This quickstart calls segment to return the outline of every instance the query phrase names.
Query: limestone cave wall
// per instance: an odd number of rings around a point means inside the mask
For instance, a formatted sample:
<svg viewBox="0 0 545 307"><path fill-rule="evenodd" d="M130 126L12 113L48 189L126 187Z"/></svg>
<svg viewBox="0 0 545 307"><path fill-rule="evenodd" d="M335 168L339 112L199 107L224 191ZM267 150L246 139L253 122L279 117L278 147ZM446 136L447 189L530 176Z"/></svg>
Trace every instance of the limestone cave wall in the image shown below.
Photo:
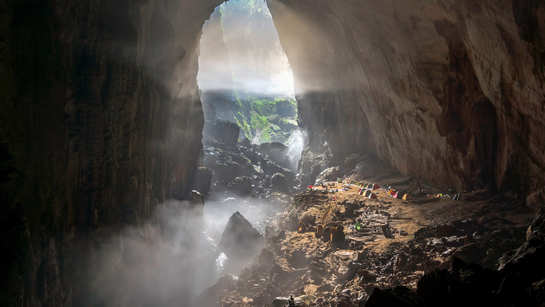
<svg viewBox="0 0 545 307"><path fill-rule="evenodd" d="M0 220L3 256L0 306L85 306L79 282L89 269L76 266L78 258L92 256L93 246L122 226L147 219L155 206L167 197L184 198L188 191L201 146L202 113L196 84L198 41L203 23L221 0L78 0L1 0L0 5L0 180L4 210ZM455 1L267 0L295 77L300 119L310 136L310 147L319 148L326 140L337 158L353 152L370 152L403 172L442 184L468 188L484 186L526 194L539 194L545 184L545 85L545 5L543 0L511 0Z"/></svg>
<svg viewBox="0 0 545 307"><path fill-rule="evenodd" d="M91 268L79 266L82 257L92 257L93 247L123 225L139 223L149 217L155 206L166 198L172 197L182 199L187 195L200 152L203 118L196 83L198 44L203 23L220 1L127 0L113 1L94 0L68 1L2 0L0 4L0 127L1 182L3 212L1 218L3 262L0 306L85 306L80 290L85 286L77 283Z"/></svg>
<svg viewBox="0 0 545 307"><path fill-rule="evenodd" d="M438 1L417 0L405 1L387 1L267 0L280 37L294 72L301 120L310 137L310 146L318 147L326 140L335 155L342 156L352 152L370 152L404 173L461 189L486 187L503 190L513 190L523 196L542 192L545 184L545 126L543 120L545 113L545 2L540 0Z"/></svg>

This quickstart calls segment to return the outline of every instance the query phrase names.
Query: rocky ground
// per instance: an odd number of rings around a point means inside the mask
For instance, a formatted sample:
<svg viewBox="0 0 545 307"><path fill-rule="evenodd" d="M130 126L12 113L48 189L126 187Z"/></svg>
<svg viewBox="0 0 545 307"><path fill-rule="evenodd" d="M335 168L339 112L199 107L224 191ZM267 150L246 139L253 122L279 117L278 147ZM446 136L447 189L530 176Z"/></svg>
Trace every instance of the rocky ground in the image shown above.
<svg viewBox="0 0 545 307"><path fill-rule="evenodd" d="M489 288L476 288L479 294L498 293L504 270L521 252L514 251L525 242L528 225L536 212L515 197L492 193L487 190L457 191L451 188L438 188L414 178L406 177L378 162L375 157L351 155L342 161L333 161L328 155L311 157L312 152L302 153L310 163L300 165L298 178L286 166L285 148L272 143L259 146L237 141L238 129L218 121L212 138L206 140L203 165L213 175L209 177L212 194L219 195L229 194L266 199L281 197L282 206L270 211L270 217L264 218L260 224L237 227L253 233L258 229L265 235L258 247L263 249L253 261L247 260L255 255L254 248L234 248L241 255L229 254L229 262L252 263L243 270L238 269L224 275L217 283L202 294L199 301L199 306L285 306L290 295L294 295L297 305L319 306L435 306L441 303L431 284L448 289L443 297L466 295L449 289L470 289L485 281ZM298 181L315 182L315 186L309 186L290 200L288 195L297 191ZM529 306L541 292L538 284L536 290L519 290L529 295L525 302ZM498 297L480 297L487 301Z"/></svg>
<svg viewBox="0 0 545 307"><path fill-rule="evenodd" d="M267 153L263 151L256 145L238 143L235 147L228 148L220 145L205 146L204 150L205 154L204 161L204 165L212 171L211 185L212 193L223 192L230 192L242 196L249 196L263 198L269 198L273 191L289 192L293 189L295 177L293 172L274 161Z"/></svg>
<svg viewBox="0 0 545 307"><path fill-rule="evenodd" d="M243 142L238 141L240 129L237 125L229 122L218 121L208 124L204 141L204 147L202 159L202 167L199 168L195 188L205 194L223 198L231 196L260 198L265 199L270 199L273 192L289 193L294 191L296 183L295 172L291 169L287 152L288 148L280 143L251 144L246 138Z"/></svg>
<svg viewBox="0 0 545 307"><path fill-rule="evenodd" d="M241 272L238 276L226 275L203 295L203 305L241 306L285 306L288 295L293 295L298 305L321 306L362 306L369 301L368 306L415 306L419 300L415 291L433 270L450 268L455 263L465 268L466 263L479 265L479 272L496 272L500 266L505 266L512 254L503 254L518 248L525 240L525 234L534 212L516 200L491 194L483 190L463 193L455 201L453 191L442 191L398 175L384 175L358 182L346 177L343 182L328 181L297 195L291 205L277 215L267 228L265 234L265 247L252 265ZM374 199L360 195L361 186L372 183L381 186L373 191ZM407 200L392 197L388 189L394 189L408 194ZM380 301L381 296L389 299L402 297L403 305ZM382 292L374 288L393 288Z"/></svg>

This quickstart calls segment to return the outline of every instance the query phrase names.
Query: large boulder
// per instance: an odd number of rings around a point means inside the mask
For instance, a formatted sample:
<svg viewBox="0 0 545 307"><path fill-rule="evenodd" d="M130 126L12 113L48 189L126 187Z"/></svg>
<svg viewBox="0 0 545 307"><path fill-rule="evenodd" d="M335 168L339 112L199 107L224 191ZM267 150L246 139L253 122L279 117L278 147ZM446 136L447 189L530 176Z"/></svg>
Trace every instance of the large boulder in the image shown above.
<svg viewBox="0 0 545 307"><path fill-rule="evenodd" d="M514 305L520 302L523 302L530 306L539 302L539 298L543 296L543 282L545 279L545 267L542 260L545 259L545 210L541 209L527 229L526 240L514 253L511 257L503 257L509 259L500 265L500 272L504 275L501 286L498 290L498 294L504 302L508 302ZM542 301L539 306L544 306ZM526 297L528 293L531 297ZM521 298L525 298L524 302Z"/></svg>
<svg viewBox="0 0 545 307"><path fill-rule="evenodd" d="M290 168L290 162L287 153L288 148L284 144L277 142L272 142L270 143L263 143L259 145L259 151L267 155L270 160L281 166L285 168Z"/></svg>
<svg viewBox="0 0 545 307"><path fill-rule="evenodd" d="M315 184L320 184L329 181L335 181L338 177L342 177L343 174L339 166L334 166L336 167L331 167L327 168L321 172L320 173L317 177L315 181Z"/></svg>
<svg viewBox="0 0 545 307"><path fill-rule="evenodd" d="M254 256L263 246L263 236L250 224L248 220L237 211L230 218L222 235L219 245L226 255L233 259L242 259Z"/></svg>
<svg viewBox="0 0 545 307"><path fill-rule="evenodd" d="M316 181L316 179L322 170L326 169L330 164L331 157L329 153L329 149L325 148L320 150L321 153L312 152L308 146L303 151L301 159L299 166L299 172L301 177L301 181L303 185L312 184Z"/></svg>
<svg viewBox="0 0 545 307"><path fill-rule="evenodd" d="M232 122L219 120L214 123L210 124L205 127L204 135L218 142L228 146L235 146L237 143L240 131L240 129L238 125Z"/></svg>
<svg viewBox="0 0 545 307"><path fill-rule="evenodd" d="M286 193L289 192L290 187L289 186L289 181L284 174L280 173L275 173L271 178L271 186L273 191Z"/></svg>
<svg viewBox="0 0 545 307"><path fill-rule="evenodd" d="M233 192L241 196L246 196L250 194L252 190L252 179L246 176L239 176L241 177L237 177L232 181L228 184L228 188Z"/></svg>

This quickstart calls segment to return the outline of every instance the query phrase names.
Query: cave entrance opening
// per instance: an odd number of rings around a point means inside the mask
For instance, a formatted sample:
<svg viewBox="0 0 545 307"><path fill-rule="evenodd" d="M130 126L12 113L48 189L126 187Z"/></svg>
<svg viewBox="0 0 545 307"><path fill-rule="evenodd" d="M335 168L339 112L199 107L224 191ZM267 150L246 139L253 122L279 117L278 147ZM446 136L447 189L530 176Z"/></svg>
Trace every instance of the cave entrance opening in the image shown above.
<svg viewBox="0 0 545 307"><path fill-rule="evenodd" d="M199 70L197 79L203 105L205 121L204 138L205 143L214 139L229 143L236 141L243 141L255 144L278 142L287 145L290 141L290 137L298 129L297 118L297 106L294 94L293 75L285 53L280 43L274 23L266 2L262 0L230 0L218 6L204 25L200 43ZM228 131L230 126L216 125L219 122L230 123L239 128L239 133L234 138L233 131ZM214 127L218 128L222 131L214 131Z"/></svg>
<svg viewBox="0 0 545 307"><path fill-rule="evenodd" d="M245 182L242 186L248 186L248 181L259 181L256 177L262 178L263 173L275 168L268 167L270 162L295 173L304 147L304 133L299 129L297 103L294 94L294 78L287 56L281 45L273 19L265 0L230 0L223 3L216 8L203 26L199 47L199 66L197 80L204 113L203 146L204 144L203 164L210 167L214 173L213 184L226 186L230 184L237 177L249 177L250 180L237 178ZM221 167L226 167L225 160L236 161L239 169L228 172L217 170L219 157L223 157ZM244 164L241 169L250 168L247 173L240 169L240 164ZM246 159L239 161L232 154ZM269 159L254 158L255 154ZM252 182L253 187L258 182Z"/></svg>
<svg viewBox="0 0 545 307"><path fill-rule="evenodd" d="M204 214L207 235L220 245L227 222L239 213L262 235L270 217L281 208L274 200L277 193L289 194L295 185L295 175L304 143L304 134L299 130L297 108L294 92L293 74L281 44L270 12L265 0L230 0L218 6L204 24L199 47L199 68L197 78L204 114L202 169L198 173L198 182L204 181L206 200ZM226 248L216 262L223 272L227 268L231 257Z"/></svg>

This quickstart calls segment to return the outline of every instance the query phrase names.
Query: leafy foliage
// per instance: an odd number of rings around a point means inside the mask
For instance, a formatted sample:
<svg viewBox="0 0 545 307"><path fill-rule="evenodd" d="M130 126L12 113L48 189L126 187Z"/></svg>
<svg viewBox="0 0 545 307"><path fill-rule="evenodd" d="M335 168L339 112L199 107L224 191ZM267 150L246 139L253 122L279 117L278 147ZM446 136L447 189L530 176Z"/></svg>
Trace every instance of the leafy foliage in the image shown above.
<svg viewBox="0 0 545 307"><path fill-rule="evenodd" d="M262 97L247 95L243 99L237 94L233 107L237 109L234 113L235 121L242 131L245 137L254 142L259 143L275 141L280 142L286 142L293 130L297 128L297 112L295 99L286 97Z"/></svg>

